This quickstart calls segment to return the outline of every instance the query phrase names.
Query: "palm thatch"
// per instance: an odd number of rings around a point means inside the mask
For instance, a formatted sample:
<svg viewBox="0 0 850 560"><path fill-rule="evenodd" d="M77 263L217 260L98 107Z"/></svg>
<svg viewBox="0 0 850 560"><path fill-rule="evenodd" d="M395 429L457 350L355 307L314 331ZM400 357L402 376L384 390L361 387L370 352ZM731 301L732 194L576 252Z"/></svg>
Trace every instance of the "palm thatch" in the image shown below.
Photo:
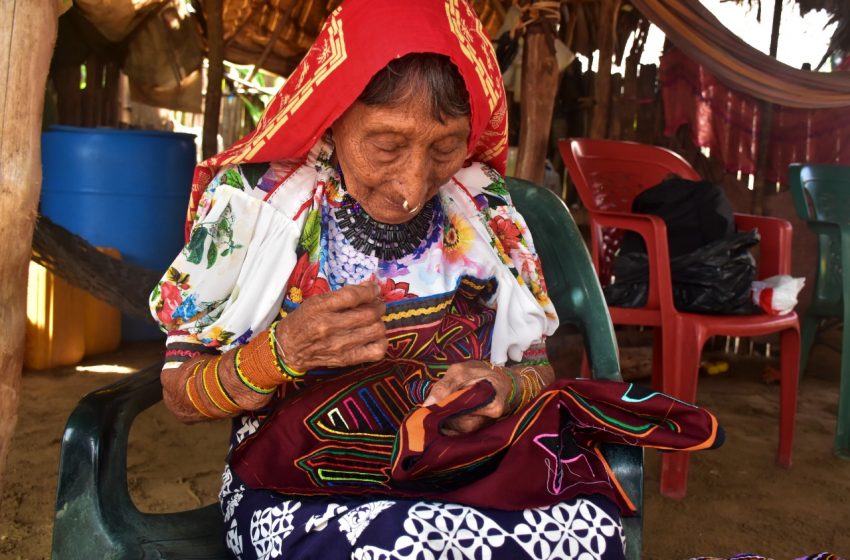
<svg viewBox="0 0 850 560"><path fill-rule="evenodd" d="M223 13L225 59L238 64L254 64L267 70L286 76L292 71L315 39L328 15L340 4L341 0L223 0ZM471 4L478 14L485 28L492 36L500 27L510 0L471 0Z"/></svg>

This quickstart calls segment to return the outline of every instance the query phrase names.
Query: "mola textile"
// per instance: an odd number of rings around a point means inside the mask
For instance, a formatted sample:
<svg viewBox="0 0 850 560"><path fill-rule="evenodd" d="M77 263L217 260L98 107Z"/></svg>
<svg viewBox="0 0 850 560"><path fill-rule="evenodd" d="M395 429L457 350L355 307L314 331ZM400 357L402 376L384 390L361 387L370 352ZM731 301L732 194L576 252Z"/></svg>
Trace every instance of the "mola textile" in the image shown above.
<svg viewBox="0 0 850 560"><path fill-rule="evenodd" d="M448 418L468 413L489 403L496 394L490 382L481 381L429 407L416 406L411 398L404 407L409 409L396 433L368 435L334 430L334 419L342 405L375 411L381 401L370 396L402 383L408 372L372 366L317 383L318 390L305 389L286 405L278 407L231 455L231 467L249 487L269 489L290 495L362 494L425 498L505 510L541 507L592 494L604 495L618 505L623 513L635 513L635 507L620 486L599 448L605 442L673 450L692 451L720 446L724 437L715 417L703 409L635 384L586 380L559 380L521 410L473 433L451 436L442 435L440 428ZM393 410L381 410L373 413L390 418Z"/></svg>

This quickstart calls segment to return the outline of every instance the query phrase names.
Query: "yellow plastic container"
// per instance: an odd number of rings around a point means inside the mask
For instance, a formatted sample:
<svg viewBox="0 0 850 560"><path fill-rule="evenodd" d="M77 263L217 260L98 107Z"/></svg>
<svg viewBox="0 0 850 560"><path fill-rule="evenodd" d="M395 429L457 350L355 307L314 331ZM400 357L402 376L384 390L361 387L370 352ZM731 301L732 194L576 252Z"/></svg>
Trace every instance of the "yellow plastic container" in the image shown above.
<svg viewBox="0 0 850 560"><path fill-rule="evenodd" d="M27 325L24 358L24 368L32 370L40 370L79 363L85 356L114 350L119 346L121 337L121 316L118 310L95 298L83 290L75 288L40 265L30 261L27 295ZM100 249L114 256L119 256L115 249Z"/></svg>
<svg viewBox="0 0 850 560"><path fill-rule="evenodd" d="M27 323L24 360L24 368L38 370L78 363L85 355L85 335L82 322L85 304L81 292L40 265L30 261L27 295Z"/></svg>
<svg viewBox="0 0 850 560"><path fill-rule="evenodd" d="M108 304L86 292L82 291L84 302L84 324L85 356L89 356L113 351L117 349L121 340L121 312L116 308ZM120 258L120 253L117 249L107 248L100 248L99 250L115 258Z"/></svg>

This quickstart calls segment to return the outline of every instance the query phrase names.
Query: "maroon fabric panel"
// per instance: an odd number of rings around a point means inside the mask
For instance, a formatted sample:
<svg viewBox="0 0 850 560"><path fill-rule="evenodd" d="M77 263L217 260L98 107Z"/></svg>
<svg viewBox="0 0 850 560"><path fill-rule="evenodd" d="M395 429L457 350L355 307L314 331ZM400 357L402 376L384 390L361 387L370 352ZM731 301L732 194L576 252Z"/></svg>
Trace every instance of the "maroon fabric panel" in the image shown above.
<svg viewBox="0 0 850 560"><path fill-rule="evenodd" d="M456 436L442 436L439 427L446 419L484 405L495 396L491 384L482 381L432 406L423 408L408 398L409 408L397 429L369 430L368 412L362 412L363 419L345 421L357 425L335 433L328 425L346 402L352 410L369 410L369 392L360 390L381 383L395 384L399 394L405 394L405 379L416 380L415 363L397 363L390 373L380 373L388 364L352 372L332 381L322 382L323 391L306 391L280 409L287 412L274 415L281 421L265 423L255 435L235 450L230 465L249 486L298 495L344 493L426 498L508 510L547 506L582 495L599 494L612 499L626 515L634 511L599 450L599 445L606 442L674 450L696 450L716 446L723 440L715 418L705 410L633 384L590 380L559 380L522 410L475 433ZM344 397L330 401L322 396L345 387Z"/></svg>

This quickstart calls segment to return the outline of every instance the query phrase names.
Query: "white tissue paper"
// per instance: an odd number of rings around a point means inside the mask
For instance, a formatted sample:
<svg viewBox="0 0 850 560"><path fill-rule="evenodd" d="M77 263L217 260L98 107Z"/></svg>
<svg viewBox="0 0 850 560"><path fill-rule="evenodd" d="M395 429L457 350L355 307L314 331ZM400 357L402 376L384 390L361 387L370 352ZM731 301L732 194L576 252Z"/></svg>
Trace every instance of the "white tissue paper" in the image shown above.
<svg viewBox="0 0 850 560"><path fill-rule="evenodd" d="M797 304L797 296L805 284L805 279L793 277L786 275L776 275L763 280L753 281L751 287L751 297L754 304L759 306L767 313L773 315L781 315L791 312Z"/></svg>

